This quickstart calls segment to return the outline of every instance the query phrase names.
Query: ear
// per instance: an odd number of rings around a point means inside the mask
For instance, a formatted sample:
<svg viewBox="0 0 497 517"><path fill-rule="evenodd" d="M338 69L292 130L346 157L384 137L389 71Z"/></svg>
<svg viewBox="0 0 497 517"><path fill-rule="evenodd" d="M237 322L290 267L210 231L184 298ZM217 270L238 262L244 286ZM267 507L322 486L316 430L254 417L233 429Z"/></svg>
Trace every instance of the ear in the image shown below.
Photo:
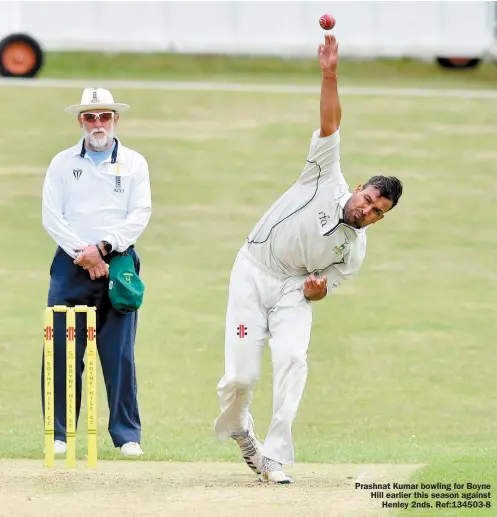
<svg viewBox="0 0 497 517"><path fill-rule="evenodd" d="M79 114L77 118L79 124L82 129L83 127L82 117Z"/></svg>
<svg viewBox="0 0 497 517"><path fill-rule="evenodd" d="M114 124L117 124L119 121L119 113L116 112L114 116Z"/></svg>
<svg viewBox="0 0 497 517"><path fill-rule="evenodd" d="M363 190L363 185L361 184L359 184L354 191L354 193L357 193Z"/></svg>

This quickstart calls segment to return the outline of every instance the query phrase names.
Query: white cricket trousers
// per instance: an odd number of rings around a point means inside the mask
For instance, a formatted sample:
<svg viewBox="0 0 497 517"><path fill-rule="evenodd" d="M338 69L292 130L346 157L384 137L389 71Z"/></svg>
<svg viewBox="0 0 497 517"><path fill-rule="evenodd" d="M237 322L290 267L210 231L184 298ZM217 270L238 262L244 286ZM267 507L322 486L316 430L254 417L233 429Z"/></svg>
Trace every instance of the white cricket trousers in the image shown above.
<svg viewBox="0 0 497 517"><path fill-rule="evenodd" d="M283 279L275 278L256 266L240 251L235 261L230 279L225 335L225 373L217 387L221 411L214 425L219 441L227 440L233 432L248 428L249 412L255 385L260 378L262 353L265 339L268 335L273 369L273 411L272 420L263 447L264 456L286 465L294 465L294 452L292 436L292 425L302 397L307 377L307 355L312 323L312 305L304 296L301 287L304 279Z"/></svg>

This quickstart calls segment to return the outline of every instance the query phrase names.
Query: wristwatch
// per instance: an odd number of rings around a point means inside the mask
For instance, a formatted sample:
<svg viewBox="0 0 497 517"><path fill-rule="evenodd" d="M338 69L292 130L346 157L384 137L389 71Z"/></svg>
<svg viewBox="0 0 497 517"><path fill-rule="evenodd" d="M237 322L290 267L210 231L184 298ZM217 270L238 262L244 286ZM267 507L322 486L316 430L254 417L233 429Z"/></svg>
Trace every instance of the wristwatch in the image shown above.
<svg viewBox="0 0 497 517"><path fill-rule="evenodd" d="M112 251L112 244L107 241L102 241L102 243L106 252L109 253L113 252Z"/></svg>

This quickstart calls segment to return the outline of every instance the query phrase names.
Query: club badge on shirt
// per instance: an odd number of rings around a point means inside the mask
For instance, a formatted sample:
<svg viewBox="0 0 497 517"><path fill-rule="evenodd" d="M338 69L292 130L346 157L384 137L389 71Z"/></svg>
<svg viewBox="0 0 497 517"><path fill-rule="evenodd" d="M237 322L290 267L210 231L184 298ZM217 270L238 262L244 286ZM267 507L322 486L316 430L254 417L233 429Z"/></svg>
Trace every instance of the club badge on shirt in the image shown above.
<svg viewBox="0 0 497 517"><path fill-rule="evenodd" d="M350 244L350 241L349 241L346 236L345 241L341 246L335 245L334 249L335 253L341 257L342 257L345 251L348 244Z"/></svg>

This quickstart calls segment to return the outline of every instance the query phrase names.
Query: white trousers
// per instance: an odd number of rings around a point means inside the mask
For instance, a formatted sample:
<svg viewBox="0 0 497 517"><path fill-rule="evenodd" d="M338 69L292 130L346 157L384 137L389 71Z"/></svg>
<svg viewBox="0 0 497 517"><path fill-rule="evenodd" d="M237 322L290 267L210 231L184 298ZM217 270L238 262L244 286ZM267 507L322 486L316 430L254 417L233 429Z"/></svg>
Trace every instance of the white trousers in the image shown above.
<svg viewBox="0 0 497 517"><path fill-rule="evenodd" d="M247 428L255 384L260 378L262 349L268 335L273 369L273 411L272 420L263 446L264 456L286 465L294 465L294 452L292 434L292 425L302 397L307 377L307 355L312 323L312 304L304 297L302 289L288 287L290 280L274 278L254 265L240 252L237 257L230 278L225 335L225 372L217 387L221 412L214 425L218 440L227 440L234 431ZM299 283L292 279L294 285Z"/></svg>

